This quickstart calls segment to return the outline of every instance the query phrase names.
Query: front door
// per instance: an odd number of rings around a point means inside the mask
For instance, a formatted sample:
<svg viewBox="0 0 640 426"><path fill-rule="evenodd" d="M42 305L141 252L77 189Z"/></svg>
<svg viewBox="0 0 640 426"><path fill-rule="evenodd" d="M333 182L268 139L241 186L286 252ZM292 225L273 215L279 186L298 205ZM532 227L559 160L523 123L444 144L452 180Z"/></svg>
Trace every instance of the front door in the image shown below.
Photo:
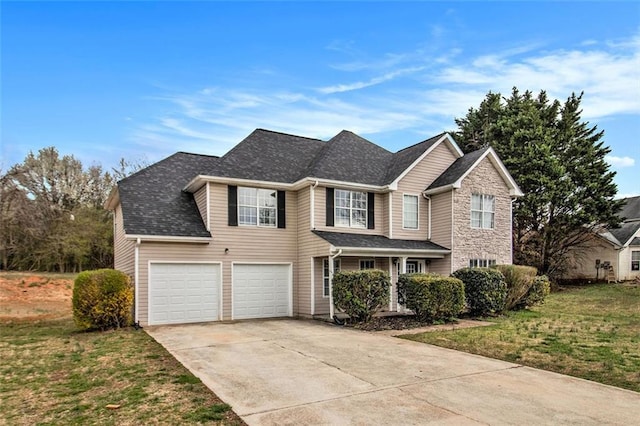
<svg viewBox="0 0 640 426"><path fill-rule="evenodd" d="M427 273L425 261L423 260L418 260L412 259L414 260L407 260L406 265L406 273Z"/></svg>

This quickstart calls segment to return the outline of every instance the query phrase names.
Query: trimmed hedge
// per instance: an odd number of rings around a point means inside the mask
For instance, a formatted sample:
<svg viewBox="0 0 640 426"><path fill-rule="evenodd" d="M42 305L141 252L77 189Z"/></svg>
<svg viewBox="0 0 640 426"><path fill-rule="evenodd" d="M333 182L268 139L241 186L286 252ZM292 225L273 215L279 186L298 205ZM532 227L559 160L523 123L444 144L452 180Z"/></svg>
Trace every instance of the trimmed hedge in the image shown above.
<svg viewBox="0 0 640 426"><path fill-rule="evenodd" d="M111 269L101 269L92 271L86 271L79 274L74 283L72 300L74 320L78 327L84 329L96 329L103 330L130 326L132 322L132 309L134 297L134 292L131 286L129 276L119 271Z"/></svg>
<svg viewBox="0 0 640 426"><path fill-rule="evenodd" d="M550 294L551 288L551 284L546 274L541 276L536 276L526 296L523 298L521 306L523 308L543 304L546 297Z"/></svg>
<svg viewBox="0 0 640 426"><path fill-rule="evenodd" d="M372 270L350 271L341 271L334 274L332 283L333 289L333 297L335 306L345 312L354 320L358 322L368 322L376 311L389 303L390 281L388 274L382 270Z"/></svg>
<svg viewBox="0 0 640 426"><path fill-rule="evenodd" d="M464 284L465 294L467 307L472 315L488 315L502 312L505 307L505 303L507 295L507 286L502 273L495 269L481 268L463 268L454 272L452 276L461 280Z"/></svg>
<svg viewBox="0 0 640 426"><path fill-rule="evenodd" d="M403 274L399 276L398 283L399 293L403 293L405 306L413 311L420 320L425 321L431 321L448 320L453 318L460 314L464 309L465 305L465 296L464 285L462 281L453 277L447 277L436 274L418 274Z"/></svg>
<svg viewBox="0 0 640 426"><path fill-rule="evenodd" d="M533 267L520 265L496 265L492 267L503 273L508 290L505 305L505 310L511 310L521 308L523 307L523 302L532 286L537 274L537 269Z"/></svg>

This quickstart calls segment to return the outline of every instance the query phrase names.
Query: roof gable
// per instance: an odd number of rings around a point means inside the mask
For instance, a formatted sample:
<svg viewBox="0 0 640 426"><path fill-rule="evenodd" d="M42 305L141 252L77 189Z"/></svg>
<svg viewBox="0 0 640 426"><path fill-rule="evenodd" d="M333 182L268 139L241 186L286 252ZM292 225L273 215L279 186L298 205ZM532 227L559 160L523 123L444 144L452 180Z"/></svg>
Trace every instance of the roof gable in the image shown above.
<svg viewBox="0 0 640 426"><path fill-rule="evenodd" d="M619 228L609 229L609 232L620 242L622 246L626 246L633 237L637 234L640 229L640 221L632 221L623 223Z"/></svg>
<svg viewBox="0 0 640 426"><path fill-rule="evenodd" d="M405 175L419 163L426 158L429 153L442 143L446 143L451 151L459 158L463 156L462 152L450 135L446 133L442 133L424 141L396 152L387 173L387 177L386 181L391 184L399 182Z"/></svg>
<svg viewBox="0 0 640 426"><path fill-rule="evenodd" d="M428 194L435 194L449 189L461 187L462 182L471 171L480 164L483 159L488 158L494 166L510 189L510 195L515 196L522 196L523 194L517 184L495 152L492 147L485 147L467 154L459 158L432 183L424 192Z"/></svg>

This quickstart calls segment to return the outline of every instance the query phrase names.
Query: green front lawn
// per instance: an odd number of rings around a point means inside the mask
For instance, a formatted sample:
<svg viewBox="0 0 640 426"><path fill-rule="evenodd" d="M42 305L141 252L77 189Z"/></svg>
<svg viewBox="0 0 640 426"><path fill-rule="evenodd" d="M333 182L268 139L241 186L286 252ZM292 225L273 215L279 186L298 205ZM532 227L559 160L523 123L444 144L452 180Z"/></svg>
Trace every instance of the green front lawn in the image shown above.
<svg viewBox="0 0 640 426"><path fill-rule="evenodd" d="M488 327L432 332L401 337L413 340L570 375L640 392L640 287L618 285L597 285L580 288L574 288L551 294L544 305L530 310L510 313L503 317L495 319L496 325Z"/></svg>
<svg viewBox="0 0 640 426"><path fill-rule="evenodd" d="M0 396L0 424L112 424L116 425L208 423L219 424L244 424L239 417L165 350L142 330L127 329L107 332L78 332L71 319L43 321L0 321Z"/></svg>

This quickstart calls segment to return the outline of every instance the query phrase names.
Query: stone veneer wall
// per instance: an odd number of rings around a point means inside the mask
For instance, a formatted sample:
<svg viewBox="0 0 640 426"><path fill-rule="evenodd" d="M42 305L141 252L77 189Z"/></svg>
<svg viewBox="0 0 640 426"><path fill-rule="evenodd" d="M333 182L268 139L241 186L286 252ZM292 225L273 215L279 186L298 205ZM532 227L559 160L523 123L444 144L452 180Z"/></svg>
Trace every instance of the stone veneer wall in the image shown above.
<svg viewBox="0 0 640 426"><path fill-rule="evenodd" d="M452 250L452 271L469 266L469 260L474 258L487 259L495 259L498 264L512 264L511 241L511 200L508 187L491 162L490 158L485 158L463 181L460 189L455 191L454 200L454 238ZM470 210L472 193L480 193L495 196L495 206L494 229L471 229Z"/></svg>

